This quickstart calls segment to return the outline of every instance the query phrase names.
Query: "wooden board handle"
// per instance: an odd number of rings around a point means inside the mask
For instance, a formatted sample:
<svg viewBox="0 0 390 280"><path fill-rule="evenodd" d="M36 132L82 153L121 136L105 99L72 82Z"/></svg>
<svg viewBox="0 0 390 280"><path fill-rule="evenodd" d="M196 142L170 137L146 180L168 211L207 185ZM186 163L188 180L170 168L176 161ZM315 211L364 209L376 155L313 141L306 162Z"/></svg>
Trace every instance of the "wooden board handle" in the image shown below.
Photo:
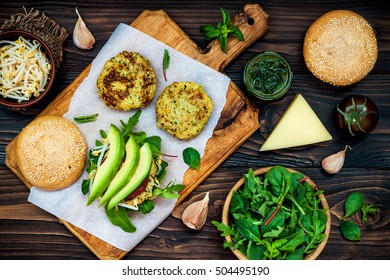
<svg viewBox="0 0 390 280"><path fill-rule="evenodd" d="M224 68L235 58L250 45L263 35L269 29L268 20L268 14L257 4L248 4L243 7L241 11L231 19L231 23L239 27L244 36L245 41L241 41L234 37L229 37L227 44L227 53L223 53L221 49L219 40L215 39L203 50L196 44L163 10L155 11L146 10L130 25L138 27L137 29L147 34L159 34L159 40L164 43L176 49L190 57L222 73ZM160 18L158 22L165 22L165 24L155 24L156 18Z"/></svg>

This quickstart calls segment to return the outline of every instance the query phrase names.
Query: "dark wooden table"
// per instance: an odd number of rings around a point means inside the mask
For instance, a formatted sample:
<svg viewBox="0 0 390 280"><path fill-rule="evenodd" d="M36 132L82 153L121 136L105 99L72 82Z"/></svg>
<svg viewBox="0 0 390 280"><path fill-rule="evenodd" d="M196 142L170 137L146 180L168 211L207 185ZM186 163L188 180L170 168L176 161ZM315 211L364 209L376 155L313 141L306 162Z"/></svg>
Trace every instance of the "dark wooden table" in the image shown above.
<svg viewBox="0 0 390 280"><path fill-rule="evenodd" d="M351 191L361 191L370 201L380 201L384 206L379 215L372 217L362 229L362 242L353 242L343 239L339 231L337 216L332 214L332 225L329 240L319 259L390 259L390 253L390 6L382 1L295 1L257 1L269 15L269 31L241 54L225 69L225 73L244 91L241 74L246 61L257 52L270 50L282 53L290 61L294 74L293 84L287 96L280 102L269 104L252 101L260 110L259 119L262 128L256 132L208 177L184 202L207 191L210 191L210 208L207 222L201 231L193 231L185 227L180 220L172 216L167 219L127 255L124 259L235 259L234 255L222 246L223 239L210 221L215 220L220 221L224 199L232 186L248 169L274 165L282 165L296 169L309 176L323 189L332 211L340 211L340 204ZM202 24L220 21L219 6L225 7L233 16L249 1L91 1L85 3L62 1L3 1L0 5L0 23L25 6L27 8L33 7L44 12L66 29L70 35L64 43L64 60L56 77L54 87L42 103L21 112L0 108L0 259L96 259L95 255L52 215L27 202L29 190L5 164L5 146L68 85L89 65L119 23L130 23L144 10L163 10L202 48L207 46L199 29ZM359 13L367 19L376 31L379 49L379 57L374 69L364 80L353 86L337 88L324 83L314 77L304 65L302 54L302 43L306 30L313 21L326 12L335 9L349 9ZM329 143L263 153L259 153L258 149L296 93L302 93L333 136L333 140ZM363 139L351 140L339 132L332 118L336 104L349 94L363 94L369 96L379 106L380 118L377 128ZM76 19L75 9L76 5L97 40L93 50L85 51L77 49L72 41L71 36ZM325 156L343 149L347 143L354 149L348 151L344 168L336 175L326 175L321 168L321 161Z"/></svg>

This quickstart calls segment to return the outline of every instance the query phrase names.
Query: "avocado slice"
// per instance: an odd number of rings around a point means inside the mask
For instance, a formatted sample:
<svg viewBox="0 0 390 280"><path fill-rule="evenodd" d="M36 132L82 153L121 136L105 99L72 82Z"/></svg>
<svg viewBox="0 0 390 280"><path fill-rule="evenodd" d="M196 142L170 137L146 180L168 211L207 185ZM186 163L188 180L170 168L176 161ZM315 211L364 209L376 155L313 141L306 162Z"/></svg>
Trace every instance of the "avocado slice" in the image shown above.
<svg viewBox="0 0 390 280"><path fill-rule="evenodd" d="M109 185L99 205L100 206L104 205L108 200L124 186L128 183L135 172L138 164L139 158L140 149L137 143L133 134L132 134L128 140L125 147L126 153L125 160L117 173Z"/></svg>
<svg viewBox="0 0 390 280"><path fill-rule="evenodd" d="M107 156L103 163L98 167L95 176L94 181L91 187L87 205L89 205L101 195L107 188L109 184L114 177L118 170L121 164L124 157L125 151L125 146L123 137L119 129L114 125L112 123L107 134L107 141L109 142L110 148Z"/></svg>
<svg viewBox="0 0 390 280"><path fill-rule="evenodd" d="M149 175L150 170L152 165L152 160L153 160L151 147L150 147L149 143L145 143L140 149L140 156L139 160L138 165L134 174L128 183L115 195L111 199L108 204L108 210L112 209L116 205L122 200L132 193Z"/></svg>

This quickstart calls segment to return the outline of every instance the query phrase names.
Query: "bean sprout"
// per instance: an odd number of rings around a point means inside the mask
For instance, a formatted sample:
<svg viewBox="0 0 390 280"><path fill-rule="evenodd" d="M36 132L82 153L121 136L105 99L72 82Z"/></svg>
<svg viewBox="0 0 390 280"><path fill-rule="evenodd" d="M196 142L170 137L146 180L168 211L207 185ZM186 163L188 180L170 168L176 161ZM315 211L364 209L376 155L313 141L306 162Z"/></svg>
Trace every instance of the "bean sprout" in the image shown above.
<svg viewBox="0 0 390 280"><path fill-rule="evenodd" d="M21 36L16 41L4 40L0 41L0 93L3 97L15 99L19 102L29 100L32 96L37 97L43 92L50 77L51 64L45 54L41 49L41 45L37 40L30 41Z"/></svg>

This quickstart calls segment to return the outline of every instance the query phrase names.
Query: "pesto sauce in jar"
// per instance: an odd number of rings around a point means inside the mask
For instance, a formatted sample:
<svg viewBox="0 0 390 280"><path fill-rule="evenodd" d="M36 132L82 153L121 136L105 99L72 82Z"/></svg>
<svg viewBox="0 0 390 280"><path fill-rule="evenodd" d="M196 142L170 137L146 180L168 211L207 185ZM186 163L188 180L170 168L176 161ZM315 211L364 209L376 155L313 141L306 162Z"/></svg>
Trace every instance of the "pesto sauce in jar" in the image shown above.
<svg viewBox="0 0 390 280"><path fill-rule="evenodd" d="M263 52L252 57L245 66L243 78L246 88L251 94L260 99L268 101L276 100L282 97L287 92L290 87L292 79L292 71L287 61L279 54L272 52Z"/></svg>

